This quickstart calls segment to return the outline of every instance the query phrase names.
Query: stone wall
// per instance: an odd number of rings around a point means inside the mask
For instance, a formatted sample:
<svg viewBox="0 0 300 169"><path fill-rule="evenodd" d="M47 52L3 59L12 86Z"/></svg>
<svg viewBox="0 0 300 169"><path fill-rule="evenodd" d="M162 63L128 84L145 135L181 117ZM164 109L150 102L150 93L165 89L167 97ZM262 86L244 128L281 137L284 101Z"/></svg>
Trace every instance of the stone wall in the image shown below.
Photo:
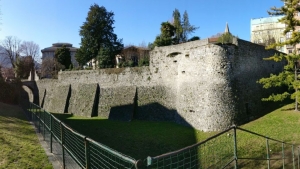
<svg viewBox="0 0 300 169"><path fill-rule="evenodd" d="M188 125L200 130L207 131L222 130L236 123L248 120L252 116L260 112L262 108L261 98L269 93L255 82L262 77L266 77L271 73L276 73L283 69L283 64L270 61L263 61L264 57L272 56L277 50L265 50L263 46L257 45L246 41L235 39L233 44L210 44L207 39L182 44L164 47L157 47L150 52L150 67L93 70L71 71L60 72L57 80L50 81L40 80L38 84L41 100L43 97L45 109L61 113L68 112L83 116L100 116L111 119L130 121L131 119L162 120L173 121L181 124Z"/></svg>

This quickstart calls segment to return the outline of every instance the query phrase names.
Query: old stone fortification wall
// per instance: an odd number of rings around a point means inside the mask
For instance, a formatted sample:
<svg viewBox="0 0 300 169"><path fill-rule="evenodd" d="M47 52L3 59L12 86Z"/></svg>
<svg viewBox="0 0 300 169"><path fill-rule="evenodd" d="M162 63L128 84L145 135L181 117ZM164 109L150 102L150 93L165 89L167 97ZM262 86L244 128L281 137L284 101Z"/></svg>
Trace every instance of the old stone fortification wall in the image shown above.
<svg viewBox="0 0 300 169"><path fill-rule="evenodd" d="M262 77L266 77L271 73L276 73L282 69L283 64L269 61L263 61L263 58L273 55L276 51L272 50L266 51L262 46L235 39L234 44L226 45L209 44L207 40L203 40L165 47L156 47L150 54L150 67L132 68L110 69L79 71L69 71L59 72L59 80L38 80L41 101L46 110L59 113L68 112L83 116L100 116L108 118L129 121L133 119L167 120L191 126L204 131L222 130L235 123L246 120L258 113L261 109L261 96L267 94L256 81Z"/></svg>
<svg viewBox="0 0 300 169"><path fill-rule="evenodd" d="M126 68L120 68L118 69L114 68L95 70L87 70L71 71L67 71L59 72L58 81L63 84L71 84L76 85L80 83L97 83L101 85L101 87L114 87L129 86L133 86L150 85L151 75L149 68L149 67L144 66L146 67Z"/></svg>

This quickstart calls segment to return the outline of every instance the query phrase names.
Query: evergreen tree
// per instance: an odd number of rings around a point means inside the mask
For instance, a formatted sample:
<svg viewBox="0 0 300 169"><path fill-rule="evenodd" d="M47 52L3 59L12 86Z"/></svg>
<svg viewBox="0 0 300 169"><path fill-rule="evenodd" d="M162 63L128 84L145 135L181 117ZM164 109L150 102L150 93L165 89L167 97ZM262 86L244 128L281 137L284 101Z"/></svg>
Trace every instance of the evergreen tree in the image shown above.
<svg viewBox="0 0 300 169"><path fill-rule="evenodd" d="M113 54L123 48L122 40L117 39L117 35L114 32L114 27L112 26L114 23L114 18L113 20L114 12L108 12L105 7L95 4L90 7L86 20L80 28L81 43L81 47L76 53L76 59L82 66L88 61L98 56L99 62L102 59L107 60L107 57L100 57L103 56L107 56L101 54L100 50L107 51L109 61L104 61L103 63L111 64L104 67L112 67L114 57Z"/></svg>
<svg viewBox="0 0 300 169"><path fill-rule="evenodd" d="M265 60L272 60L277 62L280 61L284 61L288 63L284 67L283 71L277 75L272 74L267 78L263 78L258 81L265 88L277 87L286 86L288 87L286 91L282 93L273 94L266 98L261 99L264 101L282 101L287 98L295 99L295 110L299 111L298 110L298 105L300 94L299 90L300 84L298 80L297 69L298 62L300 58L300 55L296 53L295 47L293 53L285 54L280 53L270 57ZM286 40L285 42L279 42L268 46L267 48L270 49L286 45L290 45L294 46L300 42L300 32L295 31L295 27L300 26L300 21L295 18L293 14L300 12L300 8L298 4L300 0L281 0L284 2L284 6L280 7L281 8L272 7L270 11L267 12L271 15L283 15L283 17L278 21L286 25L284 32L283 31L284 35L291 32L291 38Z"/></svg>
<svg viewBox="0 0 300 169"><path fill-rule="evenodd" d="M163 22L161 25L161 30L160 28L161 33L162 34L158 35L152 45L153 47L158 46L167 46L172 44L173 43L173 39L172 37L174 36L175 32L175 27L171 24L168 22Z"/></svg>
<svg viewBox="0 0 300 169"><path fill-rule="evenodd" d="M62 47L57 49L55 52L55 57L57 61L58 62L65 67L65 69L69 68L72 63L71 62L71 55L69 47L68 49L64 44Z"/></svg>
<svg viewBox="0 0 300 169"><path fill-rule="evenodd" d="M174 37L175 44L180 44L178 43L182 42L183 30L181 19L180 12L179 13L178 9L174 8L176 9L173 12L173 25L175 28L175 39Z"/></svg>
<svg viewBox="0 0 300 169"><path fill-rule="evenodd" d="M188 35L192 33L199 28L192 25L190 25L187 11L185 11L183 16L182 31L182 41L184 42L188 41Z"/></svg>
<svg viewBox="0 0 300 169"><path fill-rule="evenodd" d="M218 42L223 44L232 43L233 43L233 37L234 37L231 33L227 32L223 34L218 38Z"/></svg>
<svg viewBox="0 0 300 169"><path fill-rule="evenodd" d="M31 56L28 56L24 57L18 57L15 63L15 70L14 70L18 78L25 79L29 77L30 73L30 72L34 66L34 61L32 57Z"/></svg>

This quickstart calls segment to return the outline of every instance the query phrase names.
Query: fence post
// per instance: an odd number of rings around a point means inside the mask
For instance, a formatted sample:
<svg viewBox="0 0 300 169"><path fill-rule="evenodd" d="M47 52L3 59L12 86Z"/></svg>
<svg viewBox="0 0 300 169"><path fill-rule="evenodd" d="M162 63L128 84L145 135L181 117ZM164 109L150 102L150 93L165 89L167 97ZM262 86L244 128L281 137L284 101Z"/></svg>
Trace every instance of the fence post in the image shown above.
<svg viewBox="0 0 300 169"><path fill-rule="evenodd" d="M266 145L267 153L267 157L268 169L270 169L270 162L269 149L269 141L267 136L266 138Z"/></svg>
<svg viewBox="0 0 300 169"><path fill-rule="evenodd" d="M300 168L300 147L298 147L298 169Z"/></svg>
<svg viewBox="0 0 300 169"><path fill-rule="evenodd" d="M52 131L52 116L50 113L50 151L52 154L52 134L53 136Z"/></svg>
<svg viewBox="0 0 300 169"><path fill-rule="evenodd" d="M298 169L300 168L300 147L298 147Z"/></svg>
<svg viewBox="0 0 300 169"><path fill-rule="evenodd" d="M282 153L283 165L283 169L285 168L285 160L284 147L284 142L282 142Z"/></svg>
<svg viewBox="0 0 300 169"><path fill-rule="evenodd" d="M30 110L31 114L31 120L33 123L35 127L36 127L33 116L34 108L33 110L33 106L32 104L32 109Z"/></svg>
<svg viewBox="0 0 300 169"><path fill-rule="evenodd" d="M293 160L293 169L295 169L295 165L294 154L294 144L292 144L292 154L293 158L292 156Z"/></svg>
<svg viewBox="0 0 300 169"><path fill-rule="evenodd" d="M65 157L64 146L64 132L62 123L60 122L61 137L62 152L63 166L64 169L65 169L65 160L64 155Z"/></svg>
<svg viewBox="0 0 300 169"><path fill-rule="evenodd" d="M236 126L234 126L234 138L233 136L234 140L234 153L235 165L235 169L239 168L238 167L238 164L237 159L238 161L237 150L237 146L236 131Z"/></svg>
<svg viewBox="0 0 300 169"><path fill-rule="evenodd" d="M90 156L89 147L89 143L87 139L87 137L85 137L84 141L85 139L85 153L86 165L86 169L89 169L90 167Z"/></svg>
<svg viewBox="0 0 300 169"><path fill-rule="evenodd" d="M40 129L40 125L41 121L40 115L37 115L41 112L36 112L38 124L38 132L41 133Z"/></svg>
<svg viewBox="0 0 300 169"><path fill-rule="evenodd" d="M43 130L44 142L45 140L45 136L46 138L45 133L45 109L43 112Z"/></svg>

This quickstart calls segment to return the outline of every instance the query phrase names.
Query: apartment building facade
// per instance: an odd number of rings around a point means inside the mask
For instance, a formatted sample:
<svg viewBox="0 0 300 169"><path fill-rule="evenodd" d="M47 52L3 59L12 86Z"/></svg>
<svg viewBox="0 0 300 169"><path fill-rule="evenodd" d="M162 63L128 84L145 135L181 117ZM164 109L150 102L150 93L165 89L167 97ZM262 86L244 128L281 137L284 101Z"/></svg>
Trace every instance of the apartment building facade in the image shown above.
<svg viewBox="0 0 300 169"><path fill-rule="evenodd" d="M282 23L278 21L278 20L282 18L284 16L270 16L272 17L267 17L261 18L251 19L251 42L267 46L268 45L277 42L284 42L288 37L289 39L290 34L284 35L283 32L285 28L285 24ZM290 52L287 46L283 46L276 49L282 52L286 53Z"/></svg>

